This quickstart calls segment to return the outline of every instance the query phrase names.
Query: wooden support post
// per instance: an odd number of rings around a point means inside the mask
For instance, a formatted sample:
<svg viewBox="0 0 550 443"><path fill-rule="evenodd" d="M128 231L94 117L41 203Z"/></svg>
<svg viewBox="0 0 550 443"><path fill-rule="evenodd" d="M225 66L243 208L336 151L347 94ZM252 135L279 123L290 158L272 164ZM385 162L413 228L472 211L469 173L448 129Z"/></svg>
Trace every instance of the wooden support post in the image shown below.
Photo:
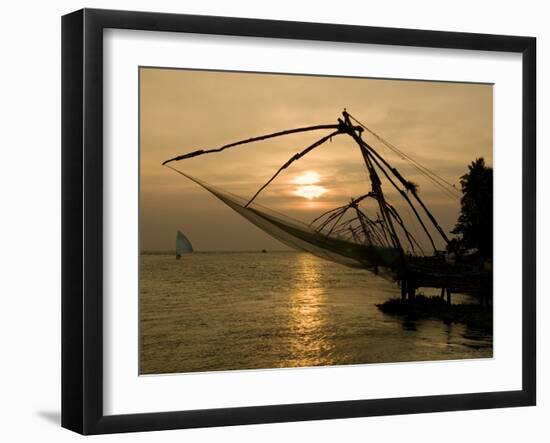
<svg viewBox="0 0 550 443"><path fill-rule="evenodd" d="M410 285L408 288L408 297L411 301L415 299L416 293L416 288L414 285Z"/></svg>
<svg viewBox="0 0 550 443"><path fill-rule="evenodd" d="M447 287L447 302L449 305L452 304L452 299L451 288L449 287Z"/></svg>
<svg viewBox="0 0 550 443"><path fill-rule="evenodd" d="M417 286L416 288L416 280L413 275L412 277L410 274L407 280L407 287L408 299L412 301L413 300L415 299Z"/></svg>
<svg viewBox="0 0 550 443"><path fill-rule="evenodd" d="M441 289L440 298L443 299L444 299L445 291L445 287L442 287Z"/></svg>

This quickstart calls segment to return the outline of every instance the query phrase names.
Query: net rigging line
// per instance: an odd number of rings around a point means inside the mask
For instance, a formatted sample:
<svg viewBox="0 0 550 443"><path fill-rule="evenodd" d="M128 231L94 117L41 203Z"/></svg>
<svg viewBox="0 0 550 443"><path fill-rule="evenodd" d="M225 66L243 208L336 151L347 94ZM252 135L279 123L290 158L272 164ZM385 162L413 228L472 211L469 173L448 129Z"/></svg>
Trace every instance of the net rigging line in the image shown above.
<svg viewBox="0 0 550 443"><path fill-rule="evenodd" d="M403 159L409 161L420 173L428 178L435 184L449 197L454 199L458 199L461 197L453 185L433 171L424 166L414 159L399 149L393 144L386 140L364 124L358 120L352 115L348 113L349 116L352 120L363 128L396 154Z"/></svg>

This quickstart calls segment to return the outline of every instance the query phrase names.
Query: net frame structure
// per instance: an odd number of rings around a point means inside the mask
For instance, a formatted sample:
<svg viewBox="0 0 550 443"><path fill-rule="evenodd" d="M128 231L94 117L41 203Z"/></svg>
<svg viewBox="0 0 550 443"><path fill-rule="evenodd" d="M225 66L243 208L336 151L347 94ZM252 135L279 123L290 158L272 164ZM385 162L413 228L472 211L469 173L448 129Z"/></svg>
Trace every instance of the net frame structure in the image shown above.
<svg viewBox="0 0 550 443"><path fill-rule="evenodd" d="M441 189L451 198L458 198L457 192L450 183L400 150L350 114L345 108L335 124L325 124L289 129L237 141L218 147L195 150L166 160L162 164L193 181L211 193L250 222L291 248L311 253L321 258L349 266L363 268L400 282L403 293L418 288L418 276L420 272L431 275L448 274L452 271L444 257L444 251L437 250L436 237L447 247L450 243L447 235L418 193L418 186L407 179L393 166L369 143L362 137L365 131L412 165ZM256 199L284 170L327 142L338 136L349 136L360 151L367 174L367 192L350 200L347 204L326 211L308 224L284 215L258 204ZM328 131L325 135L292 156L248 199L228 192L187 174L173 167L172 163L204 155L216 153L239 146L298 133ZM413 215L432 249L428 253L408 227L396 206L389 203L383 189L383 185L392 187ZM375 213L367 213L363 206L366 201L374 201ZM435 285L443 285L442 278L437 277Z"/></svg>

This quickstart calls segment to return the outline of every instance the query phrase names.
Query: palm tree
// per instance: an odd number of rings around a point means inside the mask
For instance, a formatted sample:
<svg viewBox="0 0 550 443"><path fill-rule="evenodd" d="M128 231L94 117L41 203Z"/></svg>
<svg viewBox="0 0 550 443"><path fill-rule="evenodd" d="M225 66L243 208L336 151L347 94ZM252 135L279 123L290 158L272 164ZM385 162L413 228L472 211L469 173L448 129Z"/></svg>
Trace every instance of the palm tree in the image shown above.
<svg viewBox="0 0 550 443"><path fill-rule="evenodd" d="M493 169L487 166L483 158L478 158L468 166L469 171L459 179L462 188L461 213L452 233L460 236L452 243L459 249L477 249L482 257L486 259L492 259L493 251Z"/></svg>

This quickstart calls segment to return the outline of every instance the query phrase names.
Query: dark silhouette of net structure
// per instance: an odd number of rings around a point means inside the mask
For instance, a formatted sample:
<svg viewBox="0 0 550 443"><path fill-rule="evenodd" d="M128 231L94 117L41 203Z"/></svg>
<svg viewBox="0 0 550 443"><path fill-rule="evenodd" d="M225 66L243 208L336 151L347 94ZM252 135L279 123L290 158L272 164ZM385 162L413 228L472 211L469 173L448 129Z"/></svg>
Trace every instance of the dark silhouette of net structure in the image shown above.
<svg viewBox="0 0 550 443"><path fill-rule="evenodd" d="M311 253L323 259L354 267L361 268L400 283L402 298L414 298L418 287L436 287L442 289L441 296L447 291L448 301L452 291L468 292L476 295L491 289L487 287L492 283L491 273L465 260L451 259L446 250L449 243L449 238L420 196L417 185L404 177L370 144L362 136L366 132L412 166L445 194L449 198L460 199L459 195L453 185L402 151L344 110L336 123L295 128L233 142L220 147L197 150L166 160L164 165L201 186L239 214L264 231L291 248ZM302 222L258 204L255 200L282 172L317 148L339 136L351 137L360 151L368 177L366 192L343 205L329 210L320 215L309 223ZM329 132L291 157L248 199L218 188L169 165L171 163L199 156L216 153L239 146L292 134L322 131ZM414 217L426 241L418 241L409 228L395 205L390 204L383 190L383 185L391 186ZM367 211L364 207L365 202L372 202L374 209ZM443 250L438 250L437 243L445 245Z"/></svg>

